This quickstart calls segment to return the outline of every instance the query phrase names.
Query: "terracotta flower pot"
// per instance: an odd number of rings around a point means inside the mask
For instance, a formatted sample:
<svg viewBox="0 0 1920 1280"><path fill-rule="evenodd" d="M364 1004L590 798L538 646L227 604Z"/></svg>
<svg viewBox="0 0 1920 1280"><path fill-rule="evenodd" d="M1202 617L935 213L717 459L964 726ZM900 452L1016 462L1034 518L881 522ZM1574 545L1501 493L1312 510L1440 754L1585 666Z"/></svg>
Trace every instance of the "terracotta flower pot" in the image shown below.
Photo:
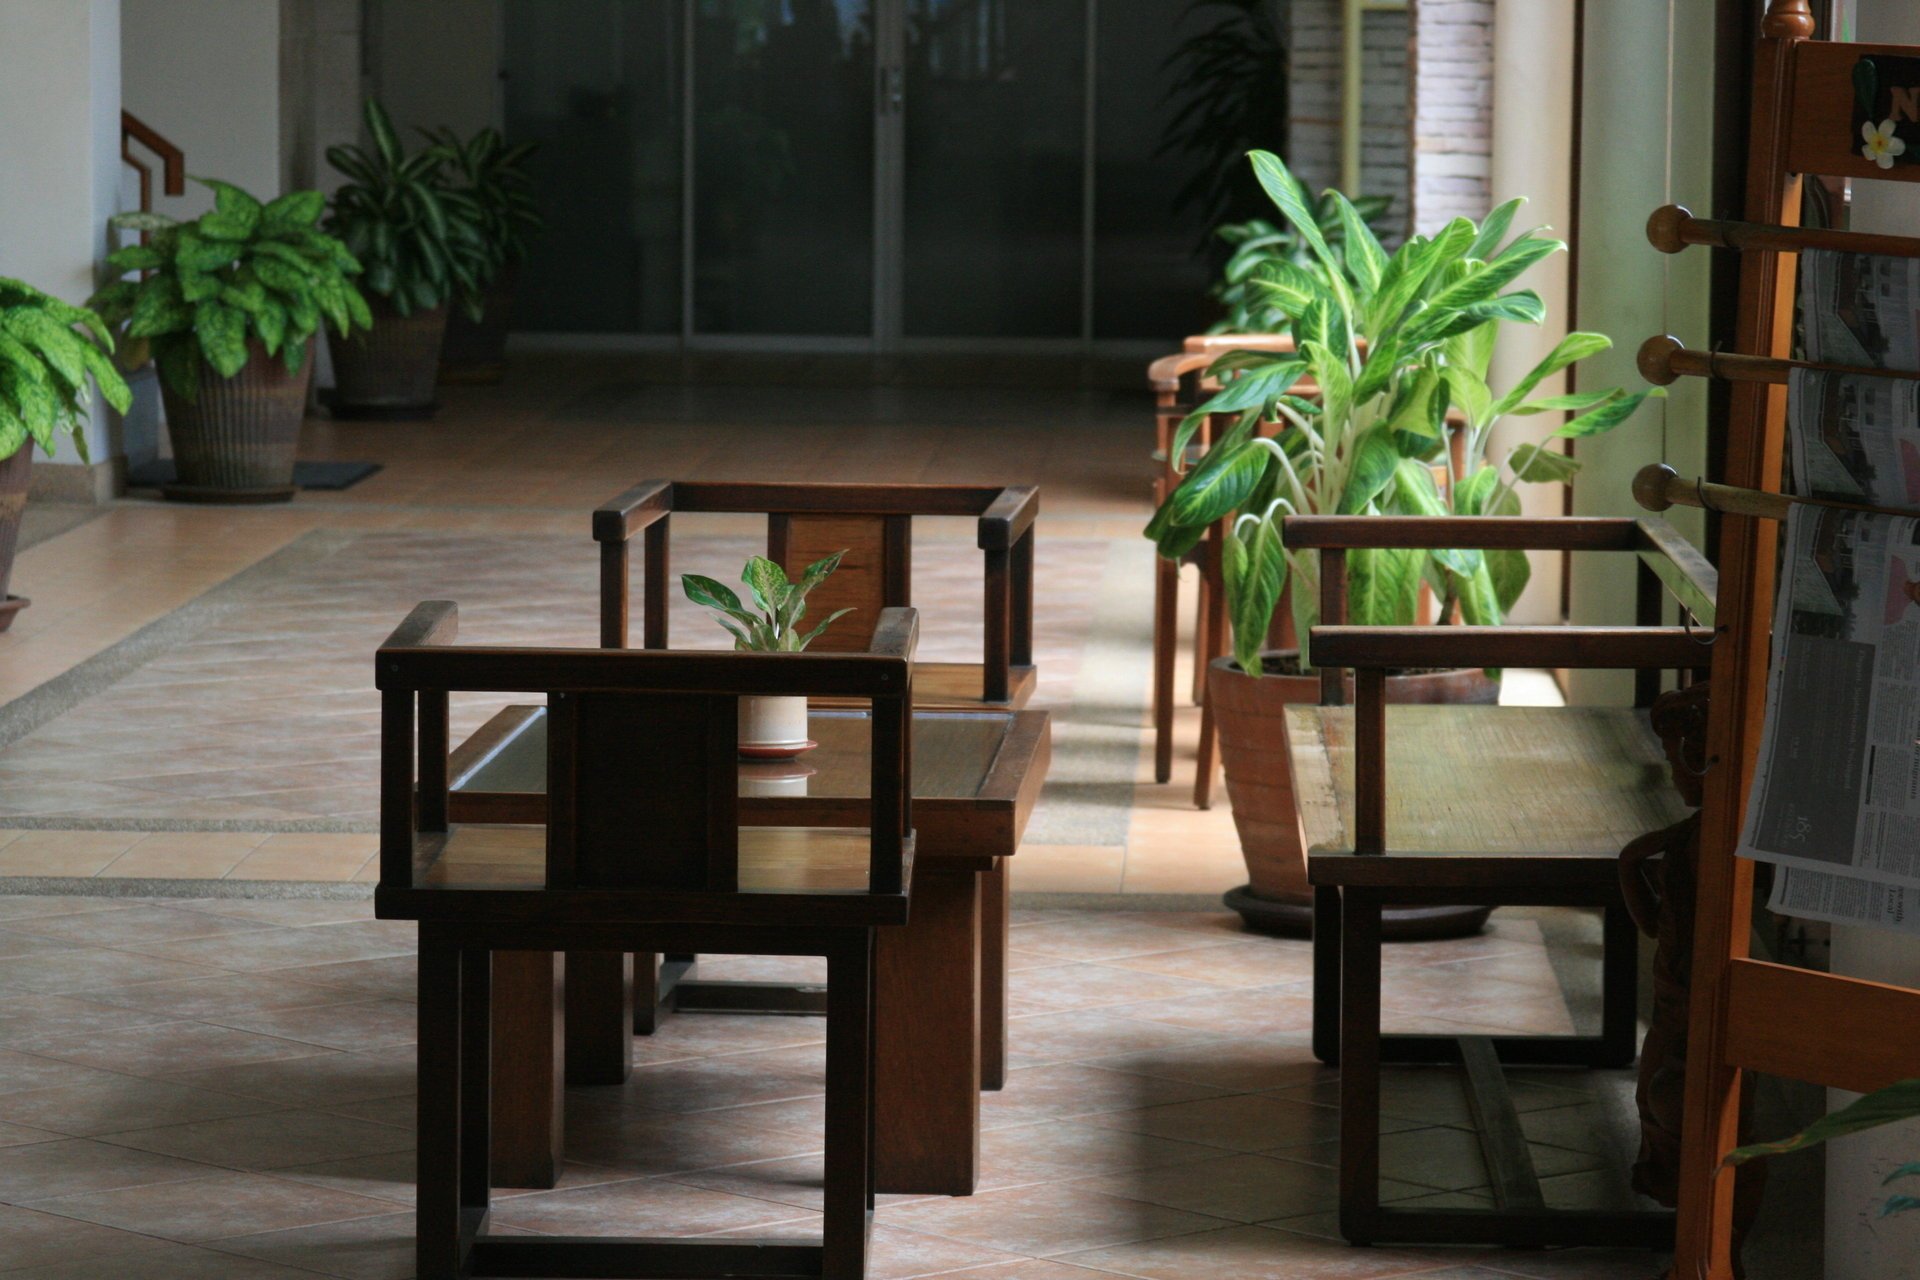
<svg viewBox="0 0 1920 1280"><path fill-rule="evenodd" d="M506 351L517 272L517 267L508 267L499 274L487 290L482 317L476 322L460 307L453 308L448 317L445 339L440 359L439 382L448 385L495 385L503 379L506 369Z"/></svg>
<svg viewBox="0 0 1920 1280"><path fill-rule="evenodd" d="M162 487L164 496L172 500L210 502L264 502L289 500L294 496L293 467L313 369L313 345L310 339L298 372L289 374L282 356L271 356L257 339L248 340L248 363L231 379L204 365L197 394L191 401L162 384L162 394L176 469L176 483Z"/></svg>
<svg viewBox="0 0 1920 1280"><path fill-rule="evenodd" d="M33 444L29 439L9 458L0 459L0 632L7 630L17 613L30 603L26 598L10 595L7 590L28 490Z"/></svg>
<svg viewBox="0 0 1920 1280"><path fill-rule="evenodd" d="M1230 656L1211 663L1209 686L1232 809L1249 875L1249 886L1228 895L1228 903L1255 927L1272 931L1303 932L1310 930L1312 891L1307 879L1307 847L1298 812L1285 716L1288 705L1318 702L1321 688L1318 675L1276 674L1250 678ZM1499 684L1478 668L1389 676L1386 701L1398 705L1436 703L1490 705L1498 702ZM1388 936L1438 936L1477 931L1489 908L1448 908L1389 911ZM1298 651L1268 652L1269 666L1292 665Z"/></svg>
<svg viewBox="0 0 1920 1280"><path fill-rule="evenodd" d="M407 420L430 418L436 409L435 390L448 315L446 305L401 316L386 299L375 295L367 298L374 320L372 327L343 338L330 330L329 341L336 376L331 406L336 417Z"/></svg>

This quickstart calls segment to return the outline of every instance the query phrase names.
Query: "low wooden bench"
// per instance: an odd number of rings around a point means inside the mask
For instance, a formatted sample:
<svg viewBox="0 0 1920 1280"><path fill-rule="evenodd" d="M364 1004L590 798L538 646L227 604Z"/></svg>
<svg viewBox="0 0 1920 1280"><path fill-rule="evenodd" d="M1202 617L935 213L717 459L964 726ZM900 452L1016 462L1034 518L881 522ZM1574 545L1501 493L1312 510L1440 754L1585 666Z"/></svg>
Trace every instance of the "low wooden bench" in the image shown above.
<svg viewBox="0 0 1920 1280"><path fill-rule="evenodd" d="M1666 671L1691 679L1709 663L1714 570L1663 520L1426 517L1289 518L1284 534L1289 546L1321 550L1323 624L1310 633L1311 654L1323 680L1322 705L1291 708L1286 721L1315 898L1315 1051L1340 1066L1341 1232L1351 1242L1671 1246L1672 1214L1648 1210L1567 1210L1548 1207L1501 1067L1509 1065L1625 1067L1636 1057L1638 940L1619 888L1618 854L1628 841L1681 820L1686 811L1646 714ZM1602 1025L1598 1035L1386 1035L1381 1032L1381 912L1387 906L1439 904L1599 906L1604 914ZM1614 551L1639 556L1638 624L1630 627L1345 627L1345 553L1377 546ZM1495 1207L1400 1209L1379 1202L1382 1064L1461 1064ZM1388 669L1471 667L1630 668L1638 672L1634 707L1385 706ZM1705 626L1664 626L1663 588ZM1353 706L1346 703L1345 669L1353 669Z"/></svg>

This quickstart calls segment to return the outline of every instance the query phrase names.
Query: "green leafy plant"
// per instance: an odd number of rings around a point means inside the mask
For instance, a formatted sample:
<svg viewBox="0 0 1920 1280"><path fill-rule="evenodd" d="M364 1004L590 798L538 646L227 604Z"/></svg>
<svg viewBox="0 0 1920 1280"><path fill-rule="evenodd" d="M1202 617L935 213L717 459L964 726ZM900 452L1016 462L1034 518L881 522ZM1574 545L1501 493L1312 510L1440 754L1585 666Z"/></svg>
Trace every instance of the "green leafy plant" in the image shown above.
<svg viewBox="0 0 1920 1280"><path fill-rule="evenodd" d="M447 169L456 159L444 146L434 145L408 156L386 110L374 99L366 101L363 114L371 146L337 145L327 149L328 163L349 180L333 194L326 225L366 267L362 287L386 301L402 316L437 307L459 295L472 318L479 319L481 293L492 272L494 261L483 226L482 210L472 193L451 187Z"/></svg>
<svg viewBox="0 0 1920 1280"><path fill-rule="evenodd" d="M1747 1145L1730 1152L1723 1163L1732 1167L1753 1160L1808 1149L1837 1138L1920 1117L1920 1077L1901 1081L1859 1098L1847 1106L1817 1120L1797 1134L1780 1141ZM1879 1217L1920 1210L1920 1196L1893 1193L1882 1205ZM1882 1180L1882 1187L1920 1177L1920 1161L1909 1161L1896 1168Z"/></svg>
<svg viewBox="0 0 1920 1280"><path fill-rule="evenodd" d="M189 401L197 398L203 369L210 368L223 378L235 377L247 363L249 341L258 340L269 355L282 357L289 372L298 372L305 359L308 342L324 321L343 333L372 323L366 302L352 282L361 265L340 241L318 229L325 202L319 191L292 192L265 204L235 185L196 178L215 193L215 209L188 223L154 213L122 213L109 221L115 230L147 232L148 243L123 245L109 254L106 265L117 277L140 271L140 280L119 279L100 290L91 301L111 325L125 327L127 361L137 365L151 355L168 388Z"/></svg>
<svg viewBox="0 0 1920 1280"><path fill-rule="evenodd" d="M51 457L61 436L70 437L83 461L88 457L83 430L90 402L89 378L109 404L123 413L131 403L130 390L110 357L115 345L107 324L93 311L64 302L18 280L0 277L0 460L11 458L32 441Z"/></svg>
<svg viewBox="0 0 1920 1280"><path fill-rule="evenodd" d="M735 650L759 652L797 652L802 651L833 622L853 609L839 609L804 634L797 629L806 612L806 596L824 582L838 566L846 551L841 551L807 566L799 582L791 582L782 567L765 557L755 556L747 561L741 577L758 612L748 609L728 586L710 578L694 574L682 575L683 588L689 600L720 612L718 623L736 638Z"/></svg>
<svg viewBox="0 0 1920 1280"><path fill-rule="evenodd" d="M533 183L524 163L538 145L528 141L509 146L499 130L485 127L463 142L451 127L423 133L429 143L446 154L448 168L459 184L451 189L474 202L479 230L490 265L488 278L525 260L531 237L546 226L533 195Z"/></svg>
<svg viewBox="0 0 1920 1280"><path fill-rule="evenodd" d="M1288 580L1297 630L1303 641L1318 612L1318 555L1284 546L1279 520L1290 514L1514 515L1519 513L1518 483L1570 480L1579 464L1561 452L1522 443L1496 463L1486 457L1492 430L1506 416L1571 411L1555 438L1576 439L1611 430L1632 415L1650 393L1614 389L1531 399L1546 378L1612 345L1602 334L1572 333L1516 385L1498 394L1486 382L1499 324L1544 322L1544 305L1531 290L1509 288L1528 268L1565 245L1531 230L1508 238L1520 201L1504 204L1479 225L1460 217L1432 237L1416 236L1388 255L1356 206L1336 192L1328 194L1345 235L1338 243L1324 235L1305 191L1276 155L1256 151L1251 158L1260 183L1319 265L1315 272L1278 257L1257 267L1251 279L1287 320L1298 344L1295 353L1231 351L1210 366L1223 388L1180 424L1171 455L1183 459L1194 432L1209 415L1238 415L1162 504L1145 531L1163 555L1179 558L1217 521L1233 519L1222 562L1237 661L1257 675L1265 636ZM1440 616L1483 625L1499 623L1527 583L1525 555L1515 551L1366 549L1348 553L1350 618L1357 624L1410 624L1423 579L1440 597ZM1457 465L1449 435L1458 433L1463 466Z"/></svg>
<svg viewBox="0 0 1920 1280"><path fill-rule="evenodd" d="M1208 330L1212 333L1286 333L1291 319L1262 286L1260 269L1280 260L1314 273L1324 269L1304 240L1290 229L1260 218L1219 227L1214 234L1232 250L1211 293L1224 309L1224 317ZM1345 230L1330 191L1317 201L1312 212L1319 230L1331 247L1344 248ZM1364 222L1375 230L1392 205L1389 197L1358 197L1352 203Z"/></svg>

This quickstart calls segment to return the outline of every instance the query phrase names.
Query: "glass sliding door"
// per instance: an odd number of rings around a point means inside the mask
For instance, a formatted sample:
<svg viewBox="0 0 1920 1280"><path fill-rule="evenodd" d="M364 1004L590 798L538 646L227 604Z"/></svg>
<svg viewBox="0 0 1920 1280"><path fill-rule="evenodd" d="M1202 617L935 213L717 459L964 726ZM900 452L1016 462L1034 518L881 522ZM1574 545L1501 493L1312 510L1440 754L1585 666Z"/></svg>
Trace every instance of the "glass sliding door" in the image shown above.
<svg viewBox="0 0 1920 1280"><path fill-rule="evenodd" d="M910 338L1076 338L1082 336L1086 193L1088 0L904 0L904 146L900 280L903 335Z"/></svg>
<svg viewBox="0 0 1920 1280"><path fill-rule="evenodd" d="M543 0L504 5L499 63L504 81L504 128L509 139L540 144L528 162L549 228L535 240L517 285L515 322L521 328L580 332L678 334L682 326L682 0ZM431 50L391 50L387 58L409 57L416 75L434 74Z"/></svg>
<svg viewBox="0 0 1920 1280"><path fill-rule="evenodd" d="M874 329L875 48L872 0L693 0L692 332L697 335L835 336L868 340Z"/></svg>

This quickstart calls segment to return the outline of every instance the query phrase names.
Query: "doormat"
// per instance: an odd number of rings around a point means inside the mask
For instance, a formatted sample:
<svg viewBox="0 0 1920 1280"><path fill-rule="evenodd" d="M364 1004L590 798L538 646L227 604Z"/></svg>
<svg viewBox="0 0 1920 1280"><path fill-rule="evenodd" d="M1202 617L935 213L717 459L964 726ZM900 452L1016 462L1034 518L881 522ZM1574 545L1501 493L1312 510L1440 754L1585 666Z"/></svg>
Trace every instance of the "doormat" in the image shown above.
<svg viewBox="0 0 1920 1280"><path fill-rule="evenodd" d="M294 464L293 482L297 488L316 490L345 490L381 470L383 464L351 461L301 461ZM127 484L132 488L158 488L173 484L177 478L177 470L172 459L156 459L129 469Z"/></svg>

